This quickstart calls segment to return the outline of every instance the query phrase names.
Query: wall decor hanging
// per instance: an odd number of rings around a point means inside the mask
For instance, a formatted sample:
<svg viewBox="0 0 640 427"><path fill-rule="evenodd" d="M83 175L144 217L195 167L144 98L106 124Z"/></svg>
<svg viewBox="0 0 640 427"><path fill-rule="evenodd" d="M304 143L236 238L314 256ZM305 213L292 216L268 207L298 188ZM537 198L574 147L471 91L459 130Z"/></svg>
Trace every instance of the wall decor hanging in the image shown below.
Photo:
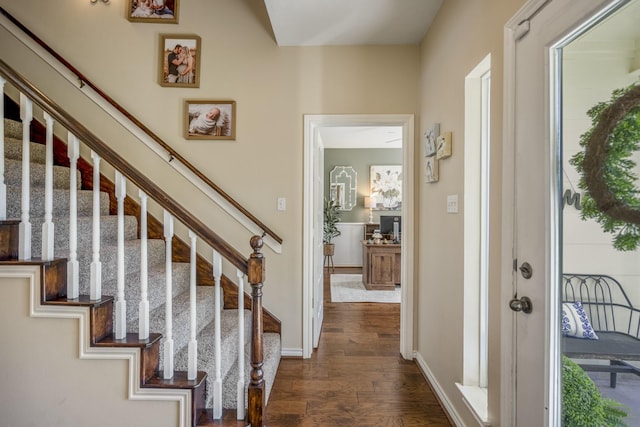
<svg viewBox="0 0 640 427"><path fill-rule="evenodd" d="M235 101L225 100L185 100L184 119L185 138L194 140L198 139L227 140L235 140L236 114L236 105Z"/></svg>
<svg viewBox="0 0 640 427"><path fill-rule="evenodd" d="M594 219L604 231L613 235L613 246L618 251L633 251L640 247L640 201L636 175L632 171L638 166L635 159L640 146L640 84L635 84L625 88L614 90L610 100L598 103L586 112L592 123L592 127L580 137L580 146L584 149L574 155L569 161L581 175L579 187L586 191L581 202L582 219Z"/></svg>
<svg viewBox="0 0 640 427"><path fill-rule="evenodd" d="M330 173L330 199L335 202L341 211L351 211L356 204L357 198L357 173L352 166L335 166Z"/></svg>
<svg viewBox="0 0 640 427"><path fill-rule="evenodd" d="M177 35L161 34L160 39L159 66L159 85L166 87L184 87L199 88L200 72L201 50L200 46L201 38L196 35Z"/></svg>
<svg viewBox="0 0 640 427"><path fill-rule="evenodd" d="M425 172L425 178L427 183L431 183L438 182L439 178L439 161L436 156L426 157Z"/></svg>
<svg viewBox="0 0 640 427"><path fill-rule="evenodd" d="M436 144L437 148L437 153L436 155L437 159L441 159L450 157L452 153L452 141L451 132L444 132L443 134L438 136Z"/></svg>
<svg viewBox="0 0 640 427"><path fill-rule="evenodd" d="M439 123L434 123L430 128L425 131L424 136L424 143L425 157L429 157L436 154L436 141L440 133L440 127Z"/></svg>
<svg viewBox="0 0 640 427"><path fill-rule="evenodd" d="M132 22L161 23L167 23L178 24L178 6L179 0L127 0L126 16L128 20Z"/></svg>
<svg viewBox="0 0 640 427"><path fill-rule="evenodd" d="M370 197L375 201L374 210L400 210L402 206L402 165L397 165L385 166L373 165L370 168Z"/></svg>

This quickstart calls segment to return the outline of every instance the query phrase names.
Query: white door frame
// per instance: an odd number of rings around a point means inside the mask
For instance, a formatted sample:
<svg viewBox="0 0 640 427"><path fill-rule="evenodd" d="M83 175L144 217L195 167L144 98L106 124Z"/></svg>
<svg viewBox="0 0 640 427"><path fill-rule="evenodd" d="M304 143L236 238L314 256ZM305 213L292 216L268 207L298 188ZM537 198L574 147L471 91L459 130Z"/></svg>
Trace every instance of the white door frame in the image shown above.
<svg viewBox="0 0 640 427"><path fill-rule="evenodd" d="M593 14L601 15L623 0L585 0L578 2L562 2L558 0L531 0L505 25L504 38L504 103L503 152L502 259L503 271L501 277L502 284L501 297L501 374L500 419L502 425L516 425L516 392L517 368L516 363L516 317L524 314L510 311L508 304L514 295L514 285L517 281L518 272L514 265L517 232L515 212L516 190L515 150L516 130L516 83L518 76L516 72L516 46L519 39L529 32L529 20L534 18L543 7L565 7L561 13L554 9L551 13L568 22L543 28L555 46L595 18ZM534 307L536 311L541 310L545 312L547 321L543 324L546 353L544 376L537 372L531 372L545 381L544 405L546 409L543 426L559 425L561 390L557 378L561 375L559 358L555 357L558 351L559 334L556 322L550 321L557 311L557 300L552 293L550 283L555 283L554 278L557 274L557 249L554 244L557 222L552 213L557 210L551 205L547 212L547 222L545 256L547 264L538 269L546 279L546 307ZM545 113L541 115L543 121L537 124L545 133L550 152L545 170L553 172L555 158L551 154L557 139L551 128L558 117L558 113L550 102L557 89L552 75L554 71L556 58L551 56L550 45L540 47L545 49L544 64L540 64L540 72L544 73L544 103ZM526 387L520 380L518 388ZM544 191L555 191L550 187ZM540 425L536 419L531 421Z"/></svg>
<svg viewBox="0 0 640 427"><path fill-rule="evenodd" d="M413 359L414 352L413 333L414 312L413 307L414 277L414 115L304 115L303 228L303 358L310 358L313 350L313 282L314 260L313 253L314 245L313 236L315 230L323 224L314 224L315 215L313 211L315 194L313 183L314 147L318 147L319 129L323 127L342 126L401 126L403 130L403 221L402 256L400 340L400 352L405 359Z"/></svg>

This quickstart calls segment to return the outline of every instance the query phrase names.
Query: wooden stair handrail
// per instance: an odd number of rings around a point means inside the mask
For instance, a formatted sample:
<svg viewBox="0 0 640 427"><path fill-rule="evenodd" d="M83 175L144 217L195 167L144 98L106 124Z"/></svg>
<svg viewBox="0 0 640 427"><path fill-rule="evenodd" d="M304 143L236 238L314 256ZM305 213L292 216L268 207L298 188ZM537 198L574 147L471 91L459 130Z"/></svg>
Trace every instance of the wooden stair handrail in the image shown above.
<svg viewBox="0 0 640 427"><path fill-rule="evenodd" d="M31 31L2 7L0 5L0 12L23 32L79 78L80 87L87 85L112 106L133 123L170 154L171 157L178 160L193 173L222 197L229 203L259 227L265 234L270 236L281 245L284 240L258 219L232 197L223 190L175 150L130 113L109 96L105 93L82 73Z"/></svg>
<svg viewBox="0 0 640 427"><path fill-rule="evenodd" d="M62 125L123 175L136 186L150 196L163 208L188 227L206 243L246 275L248 271L248 261L244 256L208 227L199 219L177 202L162 189L139 172L133 166L54 102L0 59L0 73L14 86L50 115L54 120Z"/></svg>

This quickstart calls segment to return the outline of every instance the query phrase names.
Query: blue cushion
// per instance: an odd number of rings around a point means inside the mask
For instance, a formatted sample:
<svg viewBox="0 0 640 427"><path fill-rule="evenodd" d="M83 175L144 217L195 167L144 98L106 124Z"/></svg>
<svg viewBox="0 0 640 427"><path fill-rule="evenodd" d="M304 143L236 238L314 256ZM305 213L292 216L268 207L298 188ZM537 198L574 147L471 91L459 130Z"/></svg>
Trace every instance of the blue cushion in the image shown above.
<svg viewBox="0 0 640 427"><path fill-rule="evenodd" d="M597 340L598 336L593 329L581 303L582 302L575 302L571 303L562 303L562 332L564 336Z"/></svg>

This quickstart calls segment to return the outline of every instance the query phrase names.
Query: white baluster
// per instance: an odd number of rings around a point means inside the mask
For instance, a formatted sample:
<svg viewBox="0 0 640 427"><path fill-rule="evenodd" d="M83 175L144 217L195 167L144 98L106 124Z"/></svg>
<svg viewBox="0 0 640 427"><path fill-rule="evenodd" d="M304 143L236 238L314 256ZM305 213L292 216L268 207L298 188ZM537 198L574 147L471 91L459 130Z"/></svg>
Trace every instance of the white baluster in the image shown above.
<svg viewBox="0 0 640 427"><path fill-rule="evenodd" d="M93 151L91 151L91 156L93 160L93 206L92 229L92 262L90 268L90 299L96 300L101 298L101 277L102 267L100 259L100 162L101 158Z"/></svg>
<svg viewBox="0 0 640 427"><path fill-rule="evenodd" d="M197 327L196 320L196 270L197 254L196 241L197 237L195 233L189 231L190 242L191 246L190 275L190 339L188 347L188 380L194 380L197 376L197 369L198 347L196 336L196 331Z"/></svg>
<svg viewBox="0 0 640 427"><path fill-rule="evenodd" d="M173 377L174 365L174 343L172 337L172 238L174 233L173 228L173 217L165 209L164 214L164 232L166 253L165 256L166 290L165 317L166 323L165 332L166 338L164 344L164 379L170 379Z"/></svg>
<svg viewBox="0 0 640 427"><path fill-rule="evenodd" d="M69 298L74 299L79 298L79 264L77 258L77 161L79 157L79 140L70 132L68 132L67 144L68 148L67 152L70 163L70 172L69 233L69 259L67 265L67 292Z"/></svg>
<svg viewBox="0 0 640 427"><path fill-rule="evenodd" d="M215 370L213 396L213 419L219 419L222 417L222 402L221 355L221 304L220 281L222 273L221 255L215 250L213 252L213 272L215 283L214 335L215 361Z"/></svg>
<svg viewBox="0 0 640 427"><path fill-rule="evenodd" d="M5 166L5 143L4 120L0 120L0 220L6 220L7 205L6 186L4 176ZM0 97L4 100L4 87L6 80L0 76ZM4 102L0 102L0 117L4 118Z"/></svg>
<svg viewBox="0 0 640 427"><path fill-rule="evenodd" d="M21 222L19 226L19 259L24 260L31 259L31 225L29 217L30 209L30 124L32 120L32 101L27 98L24 94L20 94L20 112L23 130L22 175L21 214Z"/></svg>
<svg viewBox="0 0 640 427"><path fill-rule="evenodd" d="M125 281L124 252L124 200L126 196L126 179L120 172L116 171L115 176L115 194L117 201L117 223L118 227L117 232L117 287L115 309L116 313L115 326L115 331L116 339L124 339L126 336L126 302L124 293Z"/></svg>
<svg viewBox="0 0 640 427"><path fill-rule="evenodd" d="M41 258L44 260L52 260L54 257L54 224L52 221L53 177L53 119L49 114L45 112L44 117L46 124L46 145L45 174L45 204L44 221L42 225L42 253Z"/></svg>
<svg viewBox="0 0 640 427"><path fill-rule="evenodd" d="M147 205L148 197L143 191L139 190L140 206L140 224L141 254L140 276L141 284L141 300L139 304L139 340L149 339L149 311L148 288L148 262L147 231Z"/></svg>
<svg viewBox="0 0 640 427"><path fill-rule="evenodd" d="M239 270L237 270L238 288L238 342L238 361L237 359L238 369L237 396L237 420L245 420L245 404L246 406L245 397L245 340L244 317L244 274Z"/></svg>

